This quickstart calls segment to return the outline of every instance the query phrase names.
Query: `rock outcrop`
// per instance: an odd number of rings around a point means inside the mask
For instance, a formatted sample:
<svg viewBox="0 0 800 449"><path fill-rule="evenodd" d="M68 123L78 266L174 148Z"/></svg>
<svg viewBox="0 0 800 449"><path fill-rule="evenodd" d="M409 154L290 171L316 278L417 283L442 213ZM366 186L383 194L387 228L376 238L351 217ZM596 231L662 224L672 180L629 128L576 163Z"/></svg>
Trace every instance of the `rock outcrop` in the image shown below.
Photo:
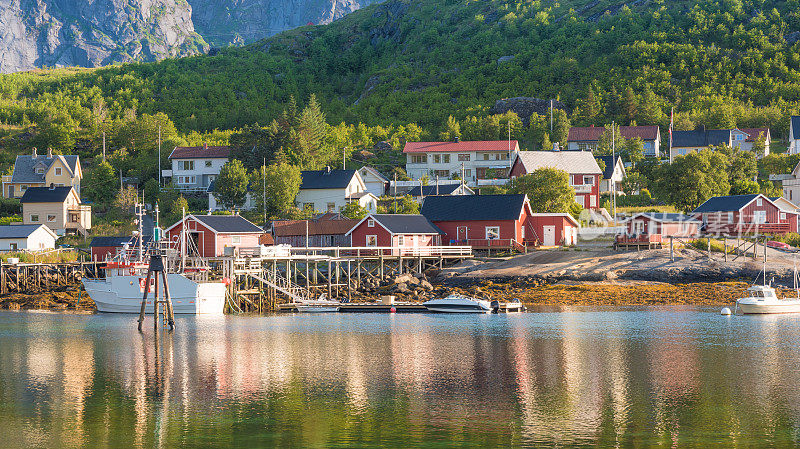
<svg viewBox="0 0 800 449"><path fill-rule="evenodd" d="M95 67L120 62L161 59L196 54L207 50L207 45L195 31L191 18L191 7L183 0L0 0L0 72L13 72L40 67L69 66Z"/></svg>
<svg viewBox="0 0 800 449"><path fill-rule="evenodd" d="M121 62L157 60L209 52L209 43L217 47L247 43L273 35L285 30L308 24L326 24L362 7L381 0L102 0L0 0L0 74L45 67L71 66L96 67Z"/></svg>

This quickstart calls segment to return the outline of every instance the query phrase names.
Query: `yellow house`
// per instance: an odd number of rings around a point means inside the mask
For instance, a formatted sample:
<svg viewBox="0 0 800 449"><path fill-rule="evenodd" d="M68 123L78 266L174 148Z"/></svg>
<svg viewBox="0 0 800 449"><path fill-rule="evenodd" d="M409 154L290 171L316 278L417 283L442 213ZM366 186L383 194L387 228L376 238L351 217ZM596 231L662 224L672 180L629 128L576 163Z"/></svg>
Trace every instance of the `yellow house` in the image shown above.
<svg viewBox="0 0 800 449"><path fill-rule="evenodd" d="M80 185L82 177L82 171L78 156L74 155L53 155L49 148L47 155L38 155L35 147L31 154L17 156L14 167L13 174L9 176L3 176L2 189L2 195L6 198L21 198L29 187L47 187L51 186L62 187L73 187L78 195L80 195Z"/></svg>
<svg viewBox="0 0 800 449"><path fill-rule="evenodd" d="M79 196L73 187L52 187L29 187L20 200L22 206L23 224L44 224L60 236L69 233L77 233L85 235L91 227L91 207L87 205L82 205Z"/></svg>

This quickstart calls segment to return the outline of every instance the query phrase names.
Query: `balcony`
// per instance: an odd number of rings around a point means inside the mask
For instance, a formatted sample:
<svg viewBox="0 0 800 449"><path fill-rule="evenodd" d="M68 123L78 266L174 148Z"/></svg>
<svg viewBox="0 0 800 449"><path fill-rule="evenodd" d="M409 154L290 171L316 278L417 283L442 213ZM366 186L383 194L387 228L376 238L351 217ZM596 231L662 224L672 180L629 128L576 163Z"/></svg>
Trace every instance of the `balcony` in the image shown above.
<svg viewBox="0 0 800 449"><path fill-rule="evenodd" d="M171 178L173 175L173 170L169 169L162 169L162 174L161 176L165 178Z"/></svg>
<svg viewBox="0 0 800 449"><path fill-rule="evenodd" d="M504 178L506 179L478 179L476 184L480 187L487 186L504 186L509 183L510 179Z"/></svg>

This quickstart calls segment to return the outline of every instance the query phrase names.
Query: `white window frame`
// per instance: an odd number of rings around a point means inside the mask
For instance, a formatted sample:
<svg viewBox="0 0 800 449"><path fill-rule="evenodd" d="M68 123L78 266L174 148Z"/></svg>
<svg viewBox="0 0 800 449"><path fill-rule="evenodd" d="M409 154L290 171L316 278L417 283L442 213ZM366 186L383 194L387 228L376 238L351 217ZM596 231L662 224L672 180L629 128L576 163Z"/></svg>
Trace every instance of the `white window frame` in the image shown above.
<svg viewBox="0 0 800 449"><path fill-rule="evenodd" d="M29 216L31 222L39 222L39 214L30 214L30 218Z"/></svg>
<svg viewBox="0 0 800 449"><path fill-rule="evenodd" d="M470 160L471 155L469 154L458 154L458 156L457 157L459 162L469 162Z"/></svg>
<svg viewBox="0 0 800 449"><path fill-rule="evenodd" d="M525 239L525 227L524 223L521 227L520 239L523 240Z"/></svg>
<svg viewBox="0 0 800 449"><path fill-rule="evenodd" d="M730 211L727 214L727 218L728 224L733 224L734 222L734 212Z"/></svg>
<svg viewBox="0 0 800 449"><path fill-rule="evenodd" d="M231 239L232 243L235 244L241 244L241 236L232 236Z"/></svg>
<svg viewBox="0 0 800 449"><path fill-rule="evenodd" d="M55 223L57 218L55 214L48 214L46 218L48 223Z"/></svg>
<svg viewBox="0 0 800 449"><path fill-rule="evenodd" d="M372 228L376 227L375 226L375 220L373 219L368 219L367 223L367 227Z"/></svg>
<svg viewBox="0 0 800 449"><path fill-rule="evenodd" d="M205 167L212 167L212 161L210 160L206 160L205 163Z"/></svg>
<svg viewBox="0 0 800 449"><path fill-rule="evenodd" d="M56 167L54 171L55 176L61 176L63 172L61 167Z"/></svg>
<svg viewBox="0 0 800 449"><path fill-rule="evenodd" d="M590 208L596 208L597 206L597 197L593 195L591 195L589 196L590 200Z"/></svg>
<svg viewBox="0 0 800 449"><path fill-rule="evenodd" d="M767 222L767 215L766 211L761 210L763 211L754 211L753 216L753 223L758 224L763 224Z"/></svg>
<svg viewBox="0 0 800 449"><path fill-rule="evenodd" d="M404 235L398 235L397 240L397 245L400 246L404 246Z"/></svg>
<svg viewBox="0 0 800 449"><path fill-rule="evenodd" d="M781 212L780 215L780 219L781 221L786 220L787 215L786 214L785 212Z"/></svg>
<svg viewBox="0 0 800 449"><path fill-rule="evenodd" d="M594 185L594 176L588 175L584 175L583 178L583 185ZM588 183L587 181L588 178Z"/></svg>
<svg viewBox="0 0 800 449"><path fill-rule="evenodd" d="M485 238L488 240L495 240L500 239L500 226L486 226L485 229ZM494 237L490 236L494 235Z"/></svg>
<svg viewBox="0 0 800 449"><path fill-rule="evenodd" d="M27 190L28 186L24 184L20 185L20 190L21 192L25 192Z"/></svg>
<svg viewBox="0 0 800 449"><path fill-rule="evenodd" d="M756 202L756 206L762 206L763 202L762 198L757 198Z"/></svg>
<svg viewBox="0 0 800 449"><path fill-rule="evenodd" d="M450 163L450 154L446 154L442 155L442 162L445 163Z"/></svg>
<svg viewBox="0 0 800 449"><path fill-rule="evenodd" d="M419 155L411 155L411 163L414 164L423 164L427 163L427 156L426 154L423 154Z"/></svg>
<svg viewBox="0 0 800 449"><path fill-rule="evenodd" d="M370 247L377 247L377 235L366 235L365 240L365 246Z"/></svg>
<svg viewBox="0 0 800 449"><path fill-rule="evenodd" d="M326 205L327 212L335 212L336 208L336 206L335 202L328 202Z"/></svg>

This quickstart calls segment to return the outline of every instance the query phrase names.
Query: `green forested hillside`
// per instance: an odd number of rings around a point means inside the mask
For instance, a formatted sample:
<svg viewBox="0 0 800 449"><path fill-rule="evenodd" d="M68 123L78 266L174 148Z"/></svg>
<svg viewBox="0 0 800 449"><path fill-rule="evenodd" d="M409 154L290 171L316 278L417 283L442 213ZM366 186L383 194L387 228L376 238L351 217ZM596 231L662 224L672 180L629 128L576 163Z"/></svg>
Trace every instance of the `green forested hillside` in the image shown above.
<svg viewBox="0 0 800 449"><path fill-rule="evenodd" d="M101 102L110 117L120 117L127 113L166 113L181 132L237 128L250 123L268 123L283 110L291 94L303 102L315 92L330 120L386 125L415 122L427 131L438 132L449 116L483 115L499 98L519 96L560 99L568 106L573 124L602 124L614 119L622 123L666 123L671 106L679 112L679 127L688 127L699 121L709 126L771 126L779 137L787 131L786 115L799 112L800 96L800 2L760 0L647 1L569 0L558 1L526 0L392 0L356 12L328 26L303 27L242 48L228 48L215 55L79 71L58 70L0 76L0 122L14 125L41 121L68 114L78 127L88 127Z"/></svg>

